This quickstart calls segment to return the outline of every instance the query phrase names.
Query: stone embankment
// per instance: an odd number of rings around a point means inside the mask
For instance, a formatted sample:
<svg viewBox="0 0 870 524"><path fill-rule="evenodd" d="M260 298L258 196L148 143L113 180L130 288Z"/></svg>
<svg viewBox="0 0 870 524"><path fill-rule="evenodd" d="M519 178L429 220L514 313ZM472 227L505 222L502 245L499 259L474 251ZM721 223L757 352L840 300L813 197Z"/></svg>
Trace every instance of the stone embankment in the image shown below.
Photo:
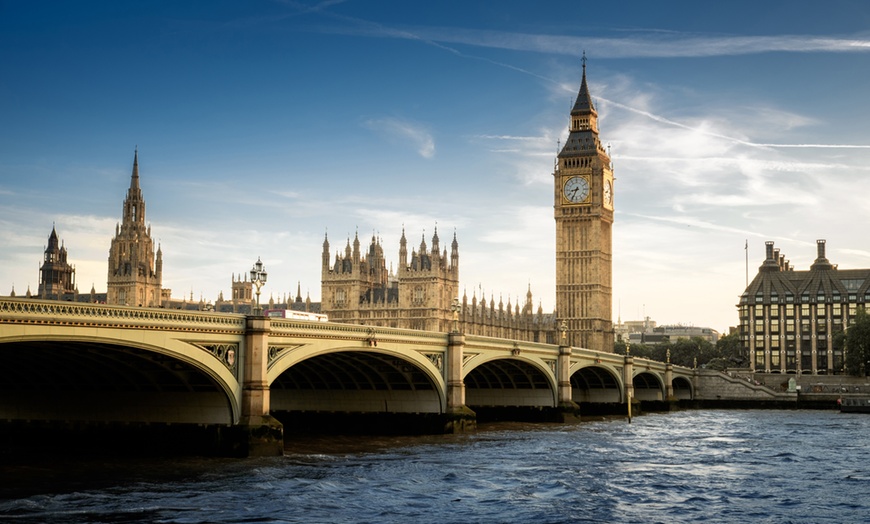
<svg viewBox="0 0 870 524"><path fill-rule="evenodd" d="M840 375L817 375L771 374L753 373L749 370L735 370L723 373L711 370L698 370L695 379L695 397L691 404L698 407L769 408L804 409L837 409L839 399L849 397L870 397L870 384L866 383L866 378L858 378Z"/></svg>

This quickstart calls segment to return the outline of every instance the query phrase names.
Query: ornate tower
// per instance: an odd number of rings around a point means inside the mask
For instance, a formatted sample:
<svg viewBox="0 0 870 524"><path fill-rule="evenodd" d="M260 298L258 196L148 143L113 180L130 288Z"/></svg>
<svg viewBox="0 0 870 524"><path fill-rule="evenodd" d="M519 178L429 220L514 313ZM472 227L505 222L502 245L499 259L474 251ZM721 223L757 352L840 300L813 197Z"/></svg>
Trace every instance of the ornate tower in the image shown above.
<svg viewBox="0 0 870 524"><path fill-rule="evenodd" d="M48 299L61 299L64 294L75 294L75 270L67 261L67 250L59 241L54 225L48 240L48 246L45 250L43 263L40 269L40 281L38 291L39 298Z"/></svg>
<svg viewBox="0 0 870 524"><path fill-rule="evenodd" d="M569 345L602 351L613 352L612 303L612 235L613 211L613 178L611 162L608 153L599 140L597 113L588 90L586 78L586 60L584 54L582 82L579 93L570 114L569 136L557 158L554 173L554 212L556 227L556 313L559 320L565 323Z"/></svg>
<svg viewBox="0 0 870 524"><path fill-rule="evenodd" d="M121 224L116 226L116 232L111 244L108 264L107 303L112 304L154 307L161 306L162 272L162 252L159 248L156 257L149 227L145 222L145 203L139 183L138 160L138 150L134 154L134 160L130 186L123 207L123 215Z"/></svg>

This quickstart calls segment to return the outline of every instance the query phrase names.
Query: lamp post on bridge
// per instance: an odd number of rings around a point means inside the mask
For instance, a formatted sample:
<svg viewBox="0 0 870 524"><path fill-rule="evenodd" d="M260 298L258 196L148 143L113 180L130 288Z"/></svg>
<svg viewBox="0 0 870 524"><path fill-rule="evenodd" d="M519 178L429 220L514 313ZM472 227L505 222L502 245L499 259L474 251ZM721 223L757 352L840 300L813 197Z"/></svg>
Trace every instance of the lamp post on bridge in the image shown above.
<svg viewBox="0 0 870 524"><path fill-rule="evenodd" d="M459 333L458 322L458 317L461 310L462 309L458 298L454 298L451 306L451 310L453 314L453 324L452 333Z"/></svg>
<svg viewBox="0 0 870 524"><path fill-rule="evenodd" d="M262 310L260 307L260 295L261 287L267 282L267 273L264 266L259 257L257 261L252 268L250 272L250 278L252 283L256 288L256 306L254 314L258 316L262 316Z"/></svg>

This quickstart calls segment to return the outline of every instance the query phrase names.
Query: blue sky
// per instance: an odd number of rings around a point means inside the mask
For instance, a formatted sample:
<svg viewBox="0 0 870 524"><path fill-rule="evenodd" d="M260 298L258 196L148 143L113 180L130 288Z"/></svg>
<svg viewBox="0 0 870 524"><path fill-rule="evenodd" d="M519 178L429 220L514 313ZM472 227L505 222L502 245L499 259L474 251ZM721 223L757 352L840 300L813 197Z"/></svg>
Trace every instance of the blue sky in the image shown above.
<svg viewBox="0 0 870 524"><path fill-rule="evenodd" d="M333 1L169 2L0 2L0 293L37 291L39 265L53 222L68 249L80 291L105 290L108 251L128 184L137 145L148 219L164 253L164 284L176 295L213 300L261 256L271 277L263 296L304 293L319 301L321 244L327 231L333 255L358 231L364 246L376 234L394 264L403 226L413 246L437 228L443 243L456 232L460 245L460 281L467 293L515 304L529 286L546 311L554 307L553 163L558 141L567 135L568 113L580 83L580 57L585 49L589 85L599 110L601 138L611 145L615 169L614 318L709 326L721 331L737 322L735 305L745 286L747 240L750 280L763 260L764 242L772 239L797 269L806 269L815 257L815 239L826 239L828 258L842 268L870 267L868 236L870 180L870 5L862 1L800 2L618 2L601 6L581 2L383 2Z"/></svg>

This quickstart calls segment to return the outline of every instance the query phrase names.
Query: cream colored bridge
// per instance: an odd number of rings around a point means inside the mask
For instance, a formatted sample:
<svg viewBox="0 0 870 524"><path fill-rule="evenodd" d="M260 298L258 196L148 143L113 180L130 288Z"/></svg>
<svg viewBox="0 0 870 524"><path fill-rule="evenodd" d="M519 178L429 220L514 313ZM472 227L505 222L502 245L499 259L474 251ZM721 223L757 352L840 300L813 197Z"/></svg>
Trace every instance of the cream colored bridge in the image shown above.
<svg viewBox="0 0 870 524"><path fill-rule="evenodd" d="M474 409L520 407L575 412L579 403L618 404L631 397L643 401L693 398L696 384L694 370L607 353L561 346L464 335L256 317L237 315L10 298L0 300L0 360L3 364L0 401L0 420L206 424L255 428L270 426L270 414L285 412L406 413L443 415L445 431L457 431L474 422Z"/></svg>

